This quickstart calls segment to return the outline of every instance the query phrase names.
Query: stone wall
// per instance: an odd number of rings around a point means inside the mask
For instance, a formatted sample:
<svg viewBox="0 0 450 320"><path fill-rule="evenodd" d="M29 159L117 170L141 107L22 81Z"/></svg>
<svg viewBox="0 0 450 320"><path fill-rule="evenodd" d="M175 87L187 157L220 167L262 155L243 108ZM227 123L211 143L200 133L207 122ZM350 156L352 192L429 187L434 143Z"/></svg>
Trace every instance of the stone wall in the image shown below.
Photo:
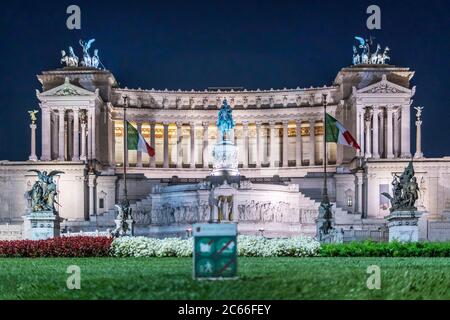
<svg viewBox="0 0 450 320"><path fill-rule="evenodd" d="M85 177L86 166L82 163L64 162L13 162L5 161L0 163L0 190L2 190L0 197L0 222L22 222L22 217L26 212L27 205L26 194L32 187L37 178L36 172L27 172L32 169L50 172L53 170L57 170L65 172L54 179L56 181L58 194L56 201L61 205L56 207L61 217L70 220L85 220L87 217L87 202L88 198Z"/></svg>
<svg viewBox="0 0 450 320"><path fill-rule="evenodd" d="M0 224L0 240L21 240L23 237L23 228L22 224Z"/></svg>

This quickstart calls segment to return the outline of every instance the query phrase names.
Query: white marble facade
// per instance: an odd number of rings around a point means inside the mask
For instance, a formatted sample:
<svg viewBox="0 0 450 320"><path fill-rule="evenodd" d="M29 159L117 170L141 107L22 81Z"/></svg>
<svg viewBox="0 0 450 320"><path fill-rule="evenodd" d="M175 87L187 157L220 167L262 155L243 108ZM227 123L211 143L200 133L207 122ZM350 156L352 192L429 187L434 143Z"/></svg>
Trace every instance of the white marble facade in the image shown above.
<svg viewBox="0 0 450 320"><path fill-rule="evenodd" d="M41 122L37 124L42 136L39 161L0 162L0 187L5 191L0 196L0 221L19 221L26 205L23 195L29 186L30 174L25 170L48 168L66 171L61 177L60 190L61 216L74 225L78 222L100 221L102 216L112 212L114 206L123 196L123 166L127 165L129 176L129 195L136 208L153 196L151 190L158 186L164 187L174 175L185 184L199 184L210 172L212 147L218 138L215 123L218 110L225 97L232 107L235 121L234 140L238 148L239 172L253 183L270 183L273 176L279 176L285 185L297 185L297 197L310 199L289 205L297 208L310 200L318 204L322 185L323 143L323 119L322 94L328 95L328 112L341 121L357 140L361 147L360 151L333 144L328 144L329 189L343 225L358 228L365 226L379 227L387 214L385 201L379 197L380 191L389 191L392 173L402 171L412 153L411 110L415 89L410 82L415 73L407 68L384 65L359 65L341 69L331 85L315 88L255 90L216 88L194 91L119 88L115 78L110 71L79 67L46 71L37 76L43 88L36 92L41 110ZM422 157L414 160L423 193L420 199L421 209L434 219L444 219L450 208L450 158L430 159ZM124 163L123 150L123 96L130 97L127 118L157 151L154 158L136 151L128 151L128 163ZM254 191L245 196L241 206L260 197L261 191ZM359 167L359 157L364 159L364 167ZM266 189L267 202L273 194Z"/></svg>

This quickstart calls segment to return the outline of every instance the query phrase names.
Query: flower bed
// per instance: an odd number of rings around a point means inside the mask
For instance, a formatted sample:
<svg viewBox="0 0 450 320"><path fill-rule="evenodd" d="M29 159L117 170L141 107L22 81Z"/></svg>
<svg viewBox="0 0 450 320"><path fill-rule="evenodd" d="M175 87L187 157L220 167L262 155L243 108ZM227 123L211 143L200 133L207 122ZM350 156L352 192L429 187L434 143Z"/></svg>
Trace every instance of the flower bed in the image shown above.
<svg viewBox="0 0 450 320"><path fill-rule="evenodd" d="M283 256L298 257L306 257L317 256L320 249L320 243L313 238L304 236L288 238L279 238L269 239L259 236L239 236L238 241L238 253L240 256L257 257L279 257Z"/></svg>
<svg viewBox="0 0 450 320"><path fill-rule="evenodd" d="M183 239L175 238L157 239L142 237L124 237L115 239L112 244L111 255L118 257L187 257L192 256L193 249L193 244L192 239ZM238 253L240 256L261 257L290 256L301 257L316 256L320 248L320 243L309 237L300 237L284 239L267 239L263 237L247 236L238 236Z"/></svg>
<svg viewBox="0 0 450 320"><path fill-rule="evenodd" d="M111 246L113 239L106 237L86 237L80 236L65 238L63 237L45 240L40 240L36 241L30 240L4 241L0 241L0 257L100 257L109 255Z"/></svg>
<svg viewBox="0 0 450 320"><path fill-rule="evenodd" d="M121 237L114 240L111 246L111 255L118 257L187 257L192 256L192 250L193 244L192 239L169 238L161 239L142 237Z"/></svg>

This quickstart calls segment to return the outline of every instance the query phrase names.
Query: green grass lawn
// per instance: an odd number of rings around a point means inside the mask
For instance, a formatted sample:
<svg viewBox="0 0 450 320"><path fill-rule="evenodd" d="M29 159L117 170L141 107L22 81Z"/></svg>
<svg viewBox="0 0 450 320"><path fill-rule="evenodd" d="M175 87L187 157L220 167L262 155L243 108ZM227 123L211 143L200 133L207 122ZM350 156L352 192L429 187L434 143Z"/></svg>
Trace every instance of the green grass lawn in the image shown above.
<svg viewBox="0 0 450 320"><path fill-rule="evenodd" d="M14 259L0 258L0 299L450 299L450 258L238 258L239 279L223 281L192 281L192 258L40 258L36 259L20 258ZM66 270L69 265L78 265L81 269L81 290L69 290L66 286L67 275ZM371 265L378 265L381 269L381 290L369 290L366 285L368 275L366 268Z"/></svg>

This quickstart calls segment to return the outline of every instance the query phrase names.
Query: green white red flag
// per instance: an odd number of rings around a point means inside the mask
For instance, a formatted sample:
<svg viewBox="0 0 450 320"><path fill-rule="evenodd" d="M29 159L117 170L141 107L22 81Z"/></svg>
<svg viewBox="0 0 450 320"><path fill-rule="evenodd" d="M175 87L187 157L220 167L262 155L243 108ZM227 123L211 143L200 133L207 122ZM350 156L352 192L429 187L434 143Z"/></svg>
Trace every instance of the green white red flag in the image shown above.
<svg viewBox="0 0 450 320"><path fill-rule="evenodd" d="M345 129L343 125L333 117L326 112L326 142L332 142L352 147L356 149L360 150L360 147L357 142L350 133L347 129Z"/></svg>
<svg viewBox="0 0 450 320"><path fill-rule="evenodd" d="M155 149L150 146L146 141L145 139L132 124L127 121L126 120L127 126L127 149L130 150L135 150L140 151L146 153L151 157L155 156Z"/></svg>

